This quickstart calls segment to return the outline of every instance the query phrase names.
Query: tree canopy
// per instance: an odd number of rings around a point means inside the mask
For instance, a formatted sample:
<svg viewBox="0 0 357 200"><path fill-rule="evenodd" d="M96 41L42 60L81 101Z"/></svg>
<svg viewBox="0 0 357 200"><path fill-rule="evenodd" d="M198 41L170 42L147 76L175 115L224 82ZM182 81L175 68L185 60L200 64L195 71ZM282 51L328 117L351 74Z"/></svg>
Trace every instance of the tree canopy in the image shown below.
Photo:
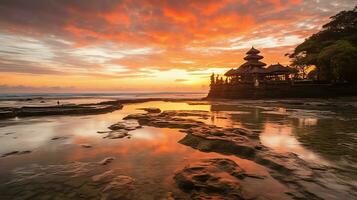
<svg viewBox="0 0 357 200"><path fill-rule="evenodd" d="M298 45L290 56L292 59L292 65L297 67L306 66L316 66L314 73L316 74L316 79L321 80L326 80L336 82L340 82L357 83L357 5L354 9L347 11L343 11L331 17L331 21L324 25L323 24L322 30L306 39L302 44Z"/></svg>

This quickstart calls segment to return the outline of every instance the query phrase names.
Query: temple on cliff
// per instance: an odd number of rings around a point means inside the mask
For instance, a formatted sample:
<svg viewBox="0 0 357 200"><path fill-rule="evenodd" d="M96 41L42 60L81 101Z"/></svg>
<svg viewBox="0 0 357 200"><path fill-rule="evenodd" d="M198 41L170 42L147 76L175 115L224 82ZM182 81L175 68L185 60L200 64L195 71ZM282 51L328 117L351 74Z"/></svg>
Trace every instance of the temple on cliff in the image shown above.
<svg viewBox="0 0 357 200"><path fill-rule="evenodd" d="M260 51L252 47L246 54L244 58L245 62L236 69L231 69L224 74L225 78L217 76L216 77L213 73L211 77L210 91L208 96L216 97L217 96L223 97L230 96L240 96L244 94L250 97L250 93L247 93L247 91L252 91L251 94L256 94L259 89L267 89L271 88L280 89L286 86L293 84L294 77L295 77L298 71L295 69L288 66L284 66L278 63L268 66L263 62L261 61L264 57L260 55Z"/></svg>
<svg viewBox="0 0 357 200"><path fill-rule="evenodd" d="M348 87L344 85L340 85L317 81L299 78L297 70L288 66L284 66L278 63L267 66L263 61L262 63L263 56L259 55L260 51L252 47L246 54L244 58L245 62L236 69L231 69L224 74L224 77L212 74L210 88L207 98L246 99L279 98L285 98L328 97L349 96L353 96L357 94L357 87Z"/></svg>
<svg viewBox="0 0 357 200"><path fill-rule="evenodd" d="M243 84L241 83L249 84L249 83L253 84L257 87L262 83L278 83L276 82L283 83L287 83L294 77L292 76L298 72L295 69L279 64L270 65L269 67L264 67L267 65L259 60L265 58L258 54L261 52L253 47L246 53L247 55L243 58L246 62L236 69L231 69L224 74L227 78L227 83L236 84Z"/></svg>

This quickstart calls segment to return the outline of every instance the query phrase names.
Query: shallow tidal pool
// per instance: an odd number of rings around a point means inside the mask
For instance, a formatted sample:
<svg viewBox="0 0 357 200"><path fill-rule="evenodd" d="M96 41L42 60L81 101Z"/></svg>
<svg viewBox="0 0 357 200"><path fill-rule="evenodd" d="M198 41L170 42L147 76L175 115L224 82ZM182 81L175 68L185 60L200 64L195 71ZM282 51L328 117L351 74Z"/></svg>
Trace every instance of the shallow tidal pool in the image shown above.
<svg viewBox="0 0 357 200"><path fill-rule="evenodd" d="M173 178L174 174L189 164L205 158L230 158L247 172L264 176L265 180L245 179L246 191L254 197L261 195L273 199L290 199L285 193L289 190L284 184L271 177L267 168L252 161L235 156L197 150L178 142L186 135L177 129L145 127L129 132L129 137L118 139L104 138L98 131L108 131L109 126L121 120L129 114L146 112L137 108L157 107L163 110L196 110L209 111L211 118L192 117L196 120L222 127L246 128L259 133L261 143L276 152L293 152L304 160L342 169L336 174L330 174L334 178L345 179L351 186L355 184L357 122L353 115L345 115L328 110L301 109L282 104L267 105L259 103L227 102L221 103L203 102L199 103L167 102L159 101L124 105L124 109L105 114L81 116L54 116L19 118L0 121L0 155L4 155L0 159L0 195L1 199L63 199L110 199L115 196L124 199L188 199L189 195L177 188ZM348 193L345 184L335 185L337 192L340 187ZM350 166L349 171L342 170ZM8 154L16 151L21 153ZM115 189L115 194L110 193Z"/></svg>

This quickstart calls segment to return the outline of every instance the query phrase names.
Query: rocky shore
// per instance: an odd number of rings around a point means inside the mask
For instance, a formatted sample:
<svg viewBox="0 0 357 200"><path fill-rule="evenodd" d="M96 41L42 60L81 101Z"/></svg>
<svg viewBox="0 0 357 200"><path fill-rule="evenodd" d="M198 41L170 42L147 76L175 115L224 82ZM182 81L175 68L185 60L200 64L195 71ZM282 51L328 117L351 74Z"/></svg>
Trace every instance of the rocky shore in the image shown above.
<svg viewBox="0 0 357 200"><path fill-rule="evenodd" d="M42 116L55 115L75 115L98 114L110 112L123 108L123 106L120 102L114 101L107 101L109 102L104 102L93 104L67 104L55 106L25 106L20 108L16 108L4 107L0 108L0 119L3 119L17 117Z"/></svg>
<svg viewBox="0 0 357 200"><path fill-rule="evenodd" d="M106 167L115 159L110 157L109 157L97 162L73 162L68 164L43 166L38 165L34 165L29 168L20 168L14 171L14 178L10 181L0 186L0 189L7 188L6 190L0 190L4 193L0 195L2 199L94 199L104 199L108 200L121 199L132 199L133 195L129 192L133 187L134 179L128 176L122 175L114 170L111 170ZM19 193L19 188L21 189Z"/></svg>
<svg viewBox="0 0 357 200"><path fill-rule="evenodd" d="M19 108L11 107L0 107L0 119L4 119L16 117L42 116L55 115L78 115L99 114L111 112L122 108L123 104L140 103L151 101L165 101L180 102L189 100L192 101L196 101L200 99L179 99L157 98L145 98L143 99L134 99L120 100L106 101L98 103L86 104L67 104L51 106L24 106ZM161 110L157 110L154 108L144 108L146 111L156 113ZM16 101L32 101L32 99L20 99Z"/></svg>
<svg viewBox="0 0 357 200"><path fill-rule="evenodd" d="M301 159L296 155L292 153L277 153L266 147L261 144L259 138L259 133L239 128L223 128L213 125L208 125L202 122L187 118L191 116L205 118L209 117L209 113L201 111L166 111L159 113L150 113L128 115L124 120L137 120L141 126L150 126L162 128L176 128L187 134L180 142L180 143L205 152L216 152L228 155L234 155L242 158L251 160L269 169L270 175L288 188L284 195L287 195L288 199L324 199L335 198L335 191L331 190L327 185L324 185L324 178L328 176L327 172L335 169L322 165L309 163ZM238 182L248 176L234 162L228 159L224 160L214 159L212 160L203 160L199 163L193 164L177 172L174 178L179 187L184 191L189 193L192 199L204 199L209 196L218 199L252 199L240 191L246 186ZM346 197L352 198L355 194L347 192L352 191L356 188L352 185L347 185ZM252 177L260 179L264 179L264 177L252 175ZM266 199L266 197L260 197L257 199ZM230 181L226 182L228 176ZM226 173L230 175L223 175Z"/></svg>
<svg viewBox="0 0 357 200"><path fill-rule="evenodd" d="M357 186L352 182L344 182L335 175L336 167L304 161L293 153L287 153L277 152L261 144L260 130L222 127L206 123L212 116L214 112L227 110L233 113L231 101L201 102L178 100L194 105L202 105L209 104L211 112L202 110L168 110L147 106L136 105L128 110L141 110L139 114L124 115L101 128L95 129L105 143L125 142L123 138L135 140L135 130L151 128L176 129L186 135L174 141L202 152L219 153L210 158L201 158L177 168L175 173L171 172L169 177L173 182L173 187L169 191L166 199L261 199L352 199L357 196ZM36 198L52 192L64 199L136 199L135 192L141 183L125 171L116 171L116 168L109 168L116 162L115 155L106 155L106 159L94 162L74 162L50 165L38 165L13 171L15 177L2 186L5 197L10 197L16 194L22 187L26 187L24 191L17 195L21 198ZM33 116L71 114L93 114L110 112L122 108L124 104L145 102L149 99L112 101L95 104L67 105L60 109L56 106L40 108L30 107L19 108L15 116ZM326 116L332 113L322 111L326 108L347 111L352 108L355 104L323 102L318 103L289 100L290 101L270 101L254 102L254 106L262 107L264 113L274 112L273 108L277 108L282 104L290 105L288 109L283 112L299 115L300 109L308 107L316 109L313 114ZM1 155L0 159L9 159L34 154L33 149L16 149ZM81 141L78 145L84 151L94 151L99 148L98 143L87 141ZM257 170L251 170L235 158L243 159L263 168L264 174ZM52 136L50 140L60 142L70 138L65 135ZM273 192L266 192L256 191L262 185ZM9 131L4 137L14 133ZM270 110L263 107L270 105ZM159 101L170 101L165 98ZM220 115L224 120L225 115Z"/></svg>
<svg viewBox="0 0 357 200"><path fill-rule="evenodd" d="M327 98L348 97L352 97L357 95L357 86L353 85L343 85L321 84L269 84L262 84L258 87L256 87L252 84L239 84L235 85L227 84L221 85L216 85L210 88L207 98L210 99L218 99L222 98L229 99L266 99L307 98Z"/></svg>

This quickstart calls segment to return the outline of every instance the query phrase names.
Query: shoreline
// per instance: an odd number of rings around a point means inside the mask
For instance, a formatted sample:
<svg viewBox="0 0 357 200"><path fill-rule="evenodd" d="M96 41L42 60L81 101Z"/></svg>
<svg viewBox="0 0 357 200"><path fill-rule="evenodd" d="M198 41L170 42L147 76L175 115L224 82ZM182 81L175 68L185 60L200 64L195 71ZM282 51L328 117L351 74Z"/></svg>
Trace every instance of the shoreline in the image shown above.
<svg viewBox="0 0 357 200"><path fill-rule="evenodd" d="M299 86L287 85L273 85L257 87L244 85L218 85L211 88L207 96L209 98L213 99L217 98L238 99L278 99L305 98L330 98L357 97L357 86L344 86L322 85L303 85Z"/></svg>
<svg viewBox="0 0 357 200"><path fill-rule="evenodd" d="M201 102L203 101L220 103L225 102L264 102L269 104L274 103L279 103L310 108L313 107L318 107L316 108L327 106L335 107L337 106L341 107L341 105L335 105L340 101L357 101L357 96L347 96L349 97L313 98L286 98L282 99L272 98L253 99L245 98L238 99L220 98L212 98L208 97L200 98L150 98L128 99L120 99L104 101L101 101L97 103L82 103L78 104L70 103L58 105L31 106L13 107L0 107L0 119L8 119L16 117L46 116L57 115L92 115L108 113L117 110L122 109L123 105L128 104L142 103L154 101L173 102L190 102L194 105L194 102ZM315 100L336 101L332 103L321 103L321 105L311 105L309 102L317 101ZM11 101L27 101L23 99L13 100ZM341 108L351 107L351 105L346 105ZM68 98L67 100L73 99L74 100L79 98ZM37 100L45 100L47 99L41 98ZM59 99L50 99L54 101Z"/></svg>
<svg viewBox="0 0 357 200"><path fill-rule="evenodd" d="M11 107L0 107L0 119L5 119L17 117L45 116L56 115L79 115L98 114L102 114L115 111L121 109L123 106L123 104L141 103L153 101L175 102L196 101L200 101L203 99L181 98L183 99L160 98L144 98L142 99L124 99L116 100L104 101L97 103L72 104L51 105L47 106L24 106L19 108Z"/></svg>
<svg viewBox="0 0 357 200"><path fill-rule="evenodd" d="M251 128L223 127L205 122L203 121L212 117L210 112L226 110L225 106L243 104L251 101L224 100L216 101L203 101L203 99L183 99L149 98L147 99L134 99L107 101L94 104L81 104L76 107L97 106L128 105L153 101L174 102L184 102L190 105L211 105L210 111L181 109L177 110L164 110L154 109L156 104L147 103L145 108L135 104L137 110L143 110L148 112L134 114L126 112L122 120L115 118L117 123L107 126L108 130L104 129L96 132L102 138L107 140L105 144L113 142L109 140L118 140L118 142L127 143L125 139L129 139L135 135L134 130L149 127L163 129L176 129L186 135L176 142L178 143L204 153L215 153L226 156L233 156L240 159L245 159L268 169L269 176L264 176L247 171L235 160L220 157L204 158L199 157L197 162L190 163L170 175L175 183L174 187L189 195L192 199L205 197L212 194L218 197L232 197L229 199L245 198L249 199L260 194L250 191L254 185L247 185L246 181L263 183L273 180L287 188L286 192L277 195L281 199L327 199L330 194L334 197L349 197L356 194L348 193L345 189L338 192L335 196L336 188L330 190L322 186L323 181L328 180L328 176L335 173L340 168L320 163L310 162L298 157L296 153L285 153L277 152L263 144L259 136L261 132ZM277 108L282 105L288 105L287 111L297 108L321 108L326 109L334 108L339 109L343 107L345 103L327 102L307 101L301 100L272 100L253 101L245 107L254 106L261 107L265 106ZM32 152L19 150L4 154L5 158L24 154L28 155ZM61 142L71 137L67 135L59 135L51 138L51 142ZM83 143L81 147L87 150L99 148L95 143ZM353 183L342 182L340 186L354 188ZM76 167L66 163L62 166L71 168ZM207 192L210 188L217 188L215 192ZM330 183L334 184L342 179L338 178ZM224 182L228 176L233 182ZM240 189L251 193L240 193ZM130 178L130 174L121 174ZM41 113L45 115L51 115L51 113ZM70 116L71 114L61 113ZM83 165L88 164L83 161Z"/></svg>

